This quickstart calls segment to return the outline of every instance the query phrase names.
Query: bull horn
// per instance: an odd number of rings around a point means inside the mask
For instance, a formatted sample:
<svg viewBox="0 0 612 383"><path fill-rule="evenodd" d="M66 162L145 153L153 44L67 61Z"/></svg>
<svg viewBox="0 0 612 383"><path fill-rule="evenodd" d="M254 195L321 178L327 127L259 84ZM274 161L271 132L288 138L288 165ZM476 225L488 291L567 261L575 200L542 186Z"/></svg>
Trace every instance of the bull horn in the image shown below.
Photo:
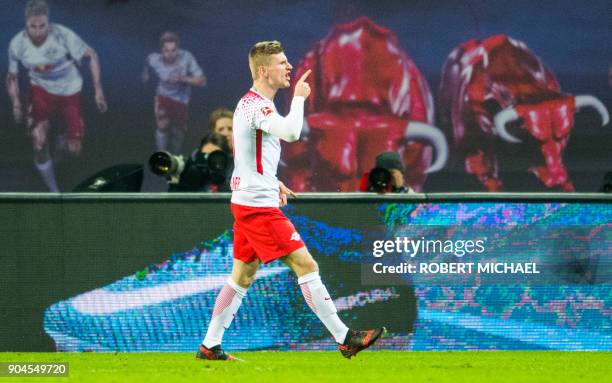
<svg viewBox="0 0 612 383"><path fill-rule="evenodd" d="M600 114L602 118L602 126L608 125L609 121L609 114L607 109L603 103L593 96L589 95L580 95L575 97L575 105L578 110L584 107L592 107L597 110Z"/></svg>
<svg viewBox="0 0 612 383"><path fill-rule="evenodd" d="M515 109L511 107L509 107L497 113L494 118L495 129L497 134L503 139L509 142L514 143L519 143L523 141L509 134L506 129L506 124L515 120L519 119L519 116Z"/></svg>
<svg viewBox="0 0 612 383"><path fill-rule="evenodd" d="M436 157L434 163L425 170L425 173L430 173L439 171L444 167L448 159L448 147L446 139L443 133L435 126L420 122L411 121L408 125L404 137L407 141L408 139L421 138L426 139L432 143L435 149Z"/></svg>

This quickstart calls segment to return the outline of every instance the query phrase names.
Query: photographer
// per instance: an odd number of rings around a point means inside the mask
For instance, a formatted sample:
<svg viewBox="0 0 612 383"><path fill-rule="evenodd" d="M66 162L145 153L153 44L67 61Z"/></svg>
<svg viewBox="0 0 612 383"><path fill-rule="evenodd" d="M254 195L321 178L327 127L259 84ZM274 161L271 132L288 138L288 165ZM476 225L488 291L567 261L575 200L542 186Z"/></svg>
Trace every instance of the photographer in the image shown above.
<svg viewBox="0 0 612 383"><path fill-rule="evenodd" d="M216 109L212 111L209 117L209 128L210 132L217 133L227 138L228 143L230 151L227 153L231 155L231 150L233 146L233 138L232 134L233 126L233 112L226 108L221 107Z"/></svg>
<svg viewBox="0 0 612 383"><path fill-rule="evenodd" d="M149 158L149 165L153 173L166 178L169 185L168 192L223 192L230 191L229 181L233 168L233 161L231 157L228 142L226 137L217 133L211 133L202 140L199 147L187 158L166 152L156 152Z"/></svg>
<svg viewBox="0 0 612 383"><path fill-rule="evenodd" d="M228 136L222 133L214 132L209 134L202 139L199 149L200 153L207 155L219 150L223 152L227 155L228 162L223 174L222 183L221 178L217 178L220 184L209 183L200 191L211 192L231 192L229 181L234 168L231 148Z"/></svg>
<svg viewBox="0 0 612 383"><path fill-rule="evenodd" d="M364 192L368 191L382 193L415 193L409 186L405 184L404 177L405 168L401 161L398 152L383 152L376 157L375 167L363 175L359 190Z"/></svg>

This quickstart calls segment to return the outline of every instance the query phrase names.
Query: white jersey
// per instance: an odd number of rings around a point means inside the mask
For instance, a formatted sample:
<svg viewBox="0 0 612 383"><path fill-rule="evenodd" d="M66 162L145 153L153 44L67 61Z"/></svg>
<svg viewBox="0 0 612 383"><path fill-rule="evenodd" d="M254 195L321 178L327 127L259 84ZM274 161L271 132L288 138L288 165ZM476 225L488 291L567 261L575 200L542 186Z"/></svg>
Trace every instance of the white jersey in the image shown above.
<svg viewBox="0 0 612 383"><path fill-rule="evenodd" d="M172 77L187 76L199 77L203 76L203 72L194 57L189 51L179 49L177 57L174 63L170 64L164 63L161 53L152 53L147 57L146 62L155 72L159 79L159 83L156 91L157 95L163 96L185 104L189 103L191 92L191 87L189 84L169 81Z"/></svg>
<svg viewBox="0 0 612 383"><path fill-rule="evenodd" d="M239 101L234 113L233 122L234 169L231 184L233 193L231 201L235 204L258 207L279 207L279 182L276 175L281 152L280 139L268 133L266 121L272 118L274 114L278 113L273 102L252 89Z"/></svg>
<svg viewBox="0 0 612 383"><path fill-rule="evenodd" d="M36 46L32 43L25 30L17 34L11 41L9 47L9 62L8 71L12 74L18 74L18 64L21 63L29 72L30 81L32 85L39 86L49 93L56 95L67 96L80 92L82 88L82 76L74 63L81 60L85 52L89 47L82 39L71 30L59 24L50 24L48 36L42 45Z"/></svg>

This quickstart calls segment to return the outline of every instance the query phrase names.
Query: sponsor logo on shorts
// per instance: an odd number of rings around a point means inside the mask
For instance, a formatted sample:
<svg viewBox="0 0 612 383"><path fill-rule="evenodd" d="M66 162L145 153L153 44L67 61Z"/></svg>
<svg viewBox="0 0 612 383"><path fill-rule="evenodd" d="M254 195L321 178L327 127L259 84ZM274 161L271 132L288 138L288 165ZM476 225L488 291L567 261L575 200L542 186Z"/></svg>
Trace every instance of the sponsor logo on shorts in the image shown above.
<svg viewBox="0 0 612 383"><path fill-rule="evenodd" d="M301 239L300 235L296 232L295 232L291 235L290 240L293 241L300 241Z"/></svg>

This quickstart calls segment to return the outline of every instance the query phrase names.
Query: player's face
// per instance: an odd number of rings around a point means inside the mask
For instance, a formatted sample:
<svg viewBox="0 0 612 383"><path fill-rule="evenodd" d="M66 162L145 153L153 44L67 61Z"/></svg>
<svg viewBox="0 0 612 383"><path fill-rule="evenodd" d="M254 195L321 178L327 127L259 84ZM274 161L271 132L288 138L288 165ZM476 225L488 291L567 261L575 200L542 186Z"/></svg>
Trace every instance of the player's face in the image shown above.
<svg viewBox="0 0 612 383"><path fill-rule="evenodd" d="M290 73L293 67L288 61L288 60L284 53L281 52L270 56L270 64L266 68L268 77L267 77L269 85L273 88L278 89L282 88L286 88L290 86Z"/></svg>
<svg viewBox="0 0 612 383"><path fill-rule="evenodd" d="M49 27L48 16L44 15L40 15L36 16L31 16L26 19L26 30L29 37L33 44L38 46L45 42L49 31Z"/></svg>
<svg viewBox="0 0 612 383"><path fill-rule="evenodd" d="M178 55L178 47L176 43L174 42L165 42L162 47L161 49L161 53L164 61L168 63L173 63L176 59Z"/></svg>
<svg viewBox="0 0 612 383"><path fill-rule="evenodd" d="M223 117L216 120L215 125L214 132L222 135L229 138L232 134L232 119L228 117Z"/></svg>

